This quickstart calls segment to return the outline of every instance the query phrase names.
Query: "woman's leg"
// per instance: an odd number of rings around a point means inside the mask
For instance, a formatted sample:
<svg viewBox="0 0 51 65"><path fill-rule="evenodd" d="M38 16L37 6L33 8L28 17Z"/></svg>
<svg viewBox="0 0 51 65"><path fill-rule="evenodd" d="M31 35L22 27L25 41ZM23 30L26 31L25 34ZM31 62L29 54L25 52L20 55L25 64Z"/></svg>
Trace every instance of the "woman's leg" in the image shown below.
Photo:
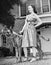
<svg viewBox="0 0 51 65"><path fill-rule="evenodd" d="M36 60L36 56L37 50L35 47L32 47L33 55L34 56L31 60L30 62L32 62Z"/></svg>
<svg viewBox="0 0 51 65"><path fill-rule="evenodd" d="M25 46L23 49L25 57L27 58L27 48Z"/></svg>
<svg viewBox="0 0 51 65"><path fill-rule="evenodd" d="M28 54L27 51L27 47L24 47L23 49L24 53L24 57L25 56L23 61L27 61L28 59L27 60L28 56L27 58Z"/></svg>
<svg viewBox="0 0 51 65"><path fill-rule="evenodd" d="M33 54L33 56L36 57L36 53L38 52L36 48L34 47L32 48Z"/></svg>
<svg viewBox="0 0 51 65"><path fill-rule="evenodd" d="M18 58L18 49L19 48L15 47L16 55L17 60Z"/></svg>

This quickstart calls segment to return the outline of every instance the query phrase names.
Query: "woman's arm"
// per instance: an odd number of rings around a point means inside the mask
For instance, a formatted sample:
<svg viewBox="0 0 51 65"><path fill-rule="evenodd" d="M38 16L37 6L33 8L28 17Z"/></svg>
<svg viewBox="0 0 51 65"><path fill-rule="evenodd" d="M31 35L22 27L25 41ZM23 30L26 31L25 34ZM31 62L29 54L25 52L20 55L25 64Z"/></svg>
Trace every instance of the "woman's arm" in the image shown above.
<svg viewBox="0 0 51 65"><path fill-rule="evenodd" d="M26 26L27 22L27 20L25 20L25 23L22 29L22 33L23 32Z"/></svg>
<svg viewBox="0 0 51 65"><path fill-rule="evenodd" d="M40 18L39 18L37 14L34 13L34 15L39 22L42 22Z"/></svg>
<svg viewBox="0 0 51 65"><path fill-rule="evenodd" d="M23 32L27 24L27 17L26 17L24 26L23 27L21 31L19 32L22 33Z"/></svg>
<svg viewBox="0 0 51 65"><path fill-rule="evenodd" d="M34 13L34 15L39 22L34 26L36 27L42 24L42 20L38 17L38 15Z"/></svg>

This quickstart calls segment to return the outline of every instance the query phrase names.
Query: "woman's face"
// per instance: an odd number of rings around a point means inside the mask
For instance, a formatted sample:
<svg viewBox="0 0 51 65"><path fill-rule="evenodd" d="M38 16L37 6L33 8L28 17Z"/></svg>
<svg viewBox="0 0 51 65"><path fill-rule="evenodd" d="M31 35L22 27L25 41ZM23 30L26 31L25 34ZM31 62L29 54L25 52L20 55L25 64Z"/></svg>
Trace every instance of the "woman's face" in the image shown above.
<svg viewBox="0 0 51 65"><path fill-rule="evenodd" d="M28 6L28 10L30 14L31 12L32 14L33 10L32 6Z"/></svg>

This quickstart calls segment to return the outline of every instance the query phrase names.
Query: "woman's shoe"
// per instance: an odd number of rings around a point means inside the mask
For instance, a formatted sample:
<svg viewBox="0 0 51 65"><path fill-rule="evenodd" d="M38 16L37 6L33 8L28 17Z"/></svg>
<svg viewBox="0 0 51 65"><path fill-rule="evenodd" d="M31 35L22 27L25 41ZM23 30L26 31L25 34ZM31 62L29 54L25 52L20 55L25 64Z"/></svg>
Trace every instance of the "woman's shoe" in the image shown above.
<svg viewBox="0 0 51 65"><path fill-rule="evenodd" d="M29 61L31 62L36 61L36 58L33 58Z"/></svg>
<svg viewBox="0 0 51 65"><path fill-rule="evenodd" d="M22 62L22 59L20 58L16 58L16 63L18 63Z"/></svg>
<svg viewBox="0 0 51 65"><path fill-rule="evenodd" d="M25 58L23 60L24 62L28 60L29 59Z"/></svg>
<svg viewBox="0 0 51 65"><path fill-rule="evenodd" d="M32 58L27 58L28 61L32 60L30 59Z"/></svg>

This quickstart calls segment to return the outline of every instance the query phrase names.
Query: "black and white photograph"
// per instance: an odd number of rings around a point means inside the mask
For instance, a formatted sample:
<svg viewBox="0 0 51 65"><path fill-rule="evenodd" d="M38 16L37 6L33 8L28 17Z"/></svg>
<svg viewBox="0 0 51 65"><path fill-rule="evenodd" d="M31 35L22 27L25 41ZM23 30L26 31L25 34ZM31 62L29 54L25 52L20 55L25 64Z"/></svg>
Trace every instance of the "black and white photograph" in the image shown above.
<svg viewBox="0 0 51 65"><path fill-rule="evenodd" d="M51 0L0 0L0 65L51 65Z"/></svg>

